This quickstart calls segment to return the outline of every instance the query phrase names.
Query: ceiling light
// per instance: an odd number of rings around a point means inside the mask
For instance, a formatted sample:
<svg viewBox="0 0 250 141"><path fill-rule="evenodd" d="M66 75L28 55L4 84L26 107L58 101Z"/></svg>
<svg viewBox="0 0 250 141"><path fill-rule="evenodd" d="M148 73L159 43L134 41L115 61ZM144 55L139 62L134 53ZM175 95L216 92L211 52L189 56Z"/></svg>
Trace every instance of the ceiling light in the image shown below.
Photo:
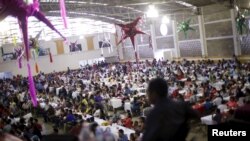
<svg viewBox="0 0 250 141"><path fill-rule="evenodd" d="M159 14L157 10L154 5L149 5L149 8L147 12L147 17L151 18L155 18L159 16Z"/></svg>
<svg viewBox="0 0 250 141"><path fill-rule="evenodd" d="M239 7L238 6L235 7L237 12L238 10L239 12Z"/></svg>
<svg viewBox="0 0 250 141"><path fill-rule="evenodd" d="M160 33L161 31L162 36L166 36L168 33L168 29L166 24L161 24L160 29Z"/></svg>
<svg viewBox="0 0 250 141"><path fill-rule="evenodd" d="M166 16L163 16L162 20L162 24L169 24L170 23L170 19Z"/></svg>
<svg viewBox="0 0 250 141"><path fill-rule="evenodd" d="M47 35L44 40L46 41L50 41L51 40L51 36L49 35Z"/></svg>
<svg viewBox="0 0 250 141"><path fill-rule="evenodd" d="M28 4L29 6L29 4L33 4L33 0L25 0L24 3L25 1L27 5Z"/></svg>
<svg viewBox="0 0 250 141"><path fill-rule="evenodd" d="M79 39L83 39L84 37L82 34L79 38Z"/></svg>
<svg viewBox="0 0 250 141"><path fill-rule="evenodd" d="M176 3L180 4L187 7L195 7L195 6L189 3L182 1L176 1Z"/></svg>

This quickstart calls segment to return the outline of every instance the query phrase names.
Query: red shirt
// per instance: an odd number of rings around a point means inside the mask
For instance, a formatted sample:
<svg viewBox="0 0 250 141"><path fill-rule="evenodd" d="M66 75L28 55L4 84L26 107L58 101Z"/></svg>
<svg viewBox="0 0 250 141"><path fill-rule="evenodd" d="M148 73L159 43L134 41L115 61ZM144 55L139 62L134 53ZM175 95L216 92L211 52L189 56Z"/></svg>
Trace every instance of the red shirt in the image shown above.
<svg viewBox="0 0 250 141"><path fill-rule="evenodd" d="M128 128L132 128L133 127L133 123L131 118L126 118L122 120L123 125Z"/></svg>
<svg viewBox="0 0 250 141"><path fill-rule="evenodd" d="M228 107L231 108L236 108L238 106L237 102L233 101L229 101L227 104Z"/></svg>

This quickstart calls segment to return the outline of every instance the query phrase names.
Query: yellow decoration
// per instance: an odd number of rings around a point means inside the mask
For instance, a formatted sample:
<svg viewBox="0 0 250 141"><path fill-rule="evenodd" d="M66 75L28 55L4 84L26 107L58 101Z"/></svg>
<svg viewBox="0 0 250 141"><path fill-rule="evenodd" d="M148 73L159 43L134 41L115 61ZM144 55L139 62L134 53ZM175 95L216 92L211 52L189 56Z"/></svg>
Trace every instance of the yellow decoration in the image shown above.
<svg viewBox="0 0 250 141"><path fill-rule="evenodd" d="M17 39L15 35L12 39L12 41L15 47L17 44Z"/></svg>
<svg viewBox="0 0 250 141"><path fill-rule="evenodd" d="M108 126L110 124L106 121L102 123L101 126Z"/></svg>

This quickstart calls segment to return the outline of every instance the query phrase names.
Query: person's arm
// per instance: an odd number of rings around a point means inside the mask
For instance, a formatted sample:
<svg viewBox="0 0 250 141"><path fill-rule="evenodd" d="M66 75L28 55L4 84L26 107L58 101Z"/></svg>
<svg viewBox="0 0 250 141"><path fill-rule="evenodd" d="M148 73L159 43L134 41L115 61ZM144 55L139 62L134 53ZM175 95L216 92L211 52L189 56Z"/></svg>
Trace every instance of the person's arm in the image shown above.
<svg viewBox="0 0 250 141"><path fill-rule="evenodd" d="M187 117L190 118L197 118L197 119L201 117L198 111L194 110L193 108L186 104L185 106L187 111Z"/></svg>

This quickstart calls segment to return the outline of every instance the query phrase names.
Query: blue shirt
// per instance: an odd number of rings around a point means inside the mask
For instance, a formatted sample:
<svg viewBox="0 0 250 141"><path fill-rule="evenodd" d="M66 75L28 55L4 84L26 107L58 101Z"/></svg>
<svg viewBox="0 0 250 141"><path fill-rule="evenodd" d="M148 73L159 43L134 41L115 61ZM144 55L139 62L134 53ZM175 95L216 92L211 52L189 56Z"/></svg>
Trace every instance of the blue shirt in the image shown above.
<svg viewBox="0 0 250 141"><path fill-rule="evenodd" d="M118 141L128 141L128 137L125 135L121 136L123 137L119 137Z"/></svg>
<svg viewBox="0 0 250 141"><path fill-rule="evenodd" d="M69 122L74 122L76 120L73 114L68 114L66 118L66 121Z"/></svg>
<svg viewBox="0 0 250 141"><path fill-rule="evenodd" d="M103 100L101 96L99 95L100 96L95 96L94 100L95 98L95 102L99 103L100 102Z"/></svg>

